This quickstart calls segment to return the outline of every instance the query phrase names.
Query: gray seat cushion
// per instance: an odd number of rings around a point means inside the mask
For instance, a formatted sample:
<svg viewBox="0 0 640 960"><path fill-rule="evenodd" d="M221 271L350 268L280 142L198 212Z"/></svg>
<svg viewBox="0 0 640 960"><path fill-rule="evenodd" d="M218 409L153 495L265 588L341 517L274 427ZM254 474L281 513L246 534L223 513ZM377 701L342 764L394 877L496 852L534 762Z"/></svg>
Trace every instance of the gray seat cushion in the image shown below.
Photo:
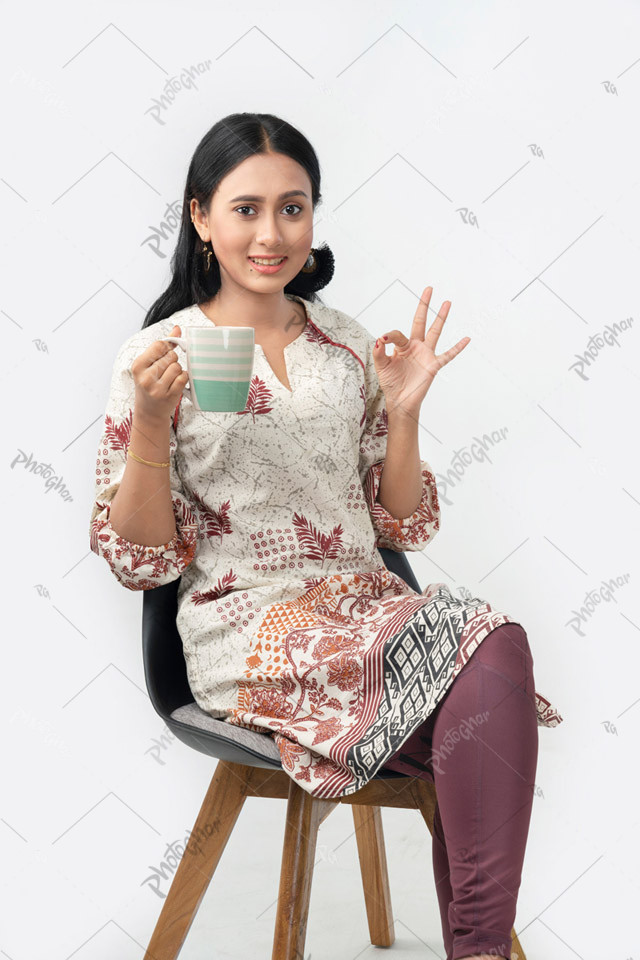
<svg viewBox="0 0 640 960"><path fill-rule="evenodd" d="M222 719L214 718L193 702L180 707L172 711L171 717L196 728L215 733L219 737L227 740L241 747L246 747L267 758L280 763L280 754L274 740L268 731L264 733L257 733L248 729L227 723Z"/></svg>

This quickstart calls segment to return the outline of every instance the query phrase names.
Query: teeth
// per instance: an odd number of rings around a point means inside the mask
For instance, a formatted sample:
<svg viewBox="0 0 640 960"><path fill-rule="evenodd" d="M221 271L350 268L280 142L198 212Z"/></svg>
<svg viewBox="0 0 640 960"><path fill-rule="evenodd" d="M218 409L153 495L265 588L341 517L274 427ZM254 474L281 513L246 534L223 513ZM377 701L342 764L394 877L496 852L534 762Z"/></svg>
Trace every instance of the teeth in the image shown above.
<svg viewBox="0 0 640 960"><path fill-rule="evenodd" d="M274 265L283 261L285 258L283 257L275 259L255 258L250 257L251 260L259 264L270 265Z"/></svg>

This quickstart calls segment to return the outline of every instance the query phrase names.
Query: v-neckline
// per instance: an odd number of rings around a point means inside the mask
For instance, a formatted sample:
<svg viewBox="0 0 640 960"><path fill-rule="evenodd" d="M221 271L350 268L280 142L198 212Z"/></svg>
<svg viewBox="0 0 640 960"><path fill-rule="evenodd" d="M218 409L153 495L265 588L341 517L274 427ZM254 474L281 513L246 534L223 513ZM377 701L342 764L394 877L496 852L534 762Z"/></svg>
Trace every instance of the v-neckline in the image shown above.
<svg viewBox="0 0 640 960"><path fill-rule="evenodd" d="M300 340L303 336L309 325L311 320L306 304L298 295L286 294L286 298L300 302L305 312L306 322L299 335L283 347L283 354L285 361L285 372L290 384L292 382L289 369L286 359L286 354L287 350ZM260 344L254 342L254 350L259 350L273 378L289 397L293 396L295 390L287 388L275 373L266 355L264 350ZM206 315L198 303L196 306L199 314L215 327L216 325L213 320Z"/></svg>
<svg viewBox="0 0 640 960"><path fill-rule="evenodd" d="M260 344L254 344L259 350L270 370L272 376L287 394L288 396L292 397L294 393L292 377L291 376L289 366L287 362L287 351L302 338L309 324L310 320L306 305L301 299L294 295L288 294L287 298L296 300L302 304L306 319L305 324L298 336L288 343L283 348L283 356L285 364L285 373L290 384L292 384L292 389L288 388L275 373L269 361L263 348Z"/></svg>

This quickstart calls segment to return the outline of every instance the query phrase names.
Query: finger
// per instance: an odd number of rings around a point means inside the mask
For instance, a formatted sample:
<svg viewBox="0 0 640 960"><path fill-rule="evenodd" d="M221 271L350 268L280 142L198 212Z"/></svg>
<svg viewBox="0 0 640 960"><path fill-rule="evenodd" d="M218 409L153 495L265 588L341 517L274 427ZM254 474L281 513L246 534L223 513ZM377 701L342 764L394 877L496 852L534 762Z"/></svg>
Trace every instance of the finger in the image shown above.
<svg viewBox="0 0 640 960"><path fill-rule="evenodd" d="M162 376L166 370L167 370L175 364L180 365L178 356L175 350L171 350L157 361L154 365L153 369L158 371L158 377Z"/></svg>
<svg viewBox="0 0 640 960"><path fill-rule="evenodd" d="M185 383L188 376L187 371L180 369L177 373L175 369L172 370L168 367L158 378L158 385L163 389L165 393L169 393L173 387L176 381L179 377L183 377Z"/></svg>
<svg viewBox="0 0 640 960"><path fill-rule="evenodd" d="M156 340L150 345L149 349L153 358L152 363L153 363L169 353L175 353L175 351L177 344L169 343L165 340ZM183 335L177 323L174 323L173 327L169 332L169 337L179 337Z"/></svg>
<svg viewBox="0 0 640 960"><path fill-rule="evenodd" d="M392 361L392 357L386 354L385 345L389 341L384 339L383 337L379 337L376 341L373 347L373 357L378 368L383 368Z"/></svg>
<svg viewBox="0 0 640 960"><path fill-rule="evenodd" d="M425 329L427 320L429 304L433 290L433 286L429 286L424 289L414 315L411 331L411 339L417 339L424 340L425 336Z"/></svg>
<svg viewBox="0 0 640 960"><path fill-rule="evenodd" d="M157 361L164 357L168 353L175 350L175 345L166 341L156 340L150 344L146 351L140 357L144 357L145 363L147 367L151 366Z"/></svg>
<svg viewBox="0 0 640 960"><path fill-rule="evenodd" d="M168 343L162 345L168 347L167 352L158 357L149 365L145 367L144 372L152 376L156 382L160 381L167 370L177 364L179 367L179 359L176 350L172 344Z"/></svg>
<svg viewBox="0 0 640 960"><path fill-rule="evenodd" d="M154 362L164 370L169 363L174 363L178 358L178 353L175 347L172 347L170 343L166 345L170 348L166 352Z"/></svg>
<svg viewBox="0 0 640 960"><path fill-rule="evenodd" d="M451 306L451 301L444 301L438 314L425 337L425 341L435 353L435 348L440 334L442 330Z"/></svg>
<svg viewBox="0 0 640 960"><path fill-rule="evenodd" d="M400 349L404 348L410 343L409 338L399 330L396 329L389 331L378 340L384 347L384 344L393 344Z"/></svg>
<svg viewBox="0 0 640 960"><path fill-rule="evenodd" d="M470 341L470 337L465 337L451 348L440 355L436 356L436 359L441 367L445 365L464 349Z"/></svg>

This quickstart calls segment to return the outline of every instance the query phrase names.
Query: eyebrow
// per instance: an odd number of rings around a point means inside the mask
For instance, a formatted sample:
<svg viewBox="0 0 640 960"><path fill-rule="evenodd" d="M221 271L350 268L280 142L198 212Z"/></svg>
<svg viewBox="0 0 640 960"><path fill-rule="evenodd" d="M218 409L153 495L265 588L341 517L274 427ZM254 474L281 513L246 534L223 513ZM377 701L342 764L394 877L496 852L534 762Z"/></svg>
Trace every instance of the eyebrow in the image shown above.
<svg viewBox="0 0 640 960"><path fill-rule="evenodd" d="M240 201L265 201L265 197L253 195L241 195L243 196L237 196L228 202L233 203ZM278 200L282 200L290 197L302 195L306 198L308 198L307 194L302 190L291 190L279 195Z"/></svg>

